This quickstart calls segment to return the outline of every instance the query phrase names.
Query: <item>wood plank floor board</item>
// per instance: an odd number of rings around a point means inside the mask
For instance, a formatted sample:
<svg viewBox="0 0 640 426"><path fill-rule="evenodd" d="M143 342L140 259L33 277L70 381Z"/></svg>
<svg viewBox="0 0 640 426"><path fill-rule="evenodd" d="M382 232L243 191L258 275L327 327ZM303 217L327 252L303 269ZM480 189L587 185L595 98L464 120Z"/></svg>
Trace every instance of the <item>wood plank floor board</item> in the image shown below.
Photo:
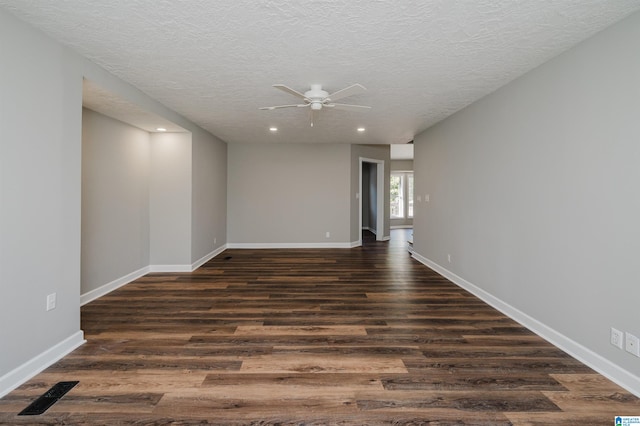
<svg viewBox="0 0 640 426"><path fill-rule="evenodd" d="M437 371L444 371L454 374L465 374L469 372L479 372L486 373L490 372L504 374L515 374L536 372L541 374L566 373L584 374L593 372L590 368L570 358L535 358L531 359L526 357L514 358L474 358L470 357L460 358L425 358L404 358L403 360L408 369L418 374L420 370Z"/></svg>
<svg viewBox="0 0 640 426"><path fill-rule="evenodd" d="M58 371L62 372L71 370L76 371L80 370L105 371L136 371L150 369L169 369L177 371L185 370L226 371L238 371L242 365L242 361L237 359L237 356L218 359L214 357L190 357L182 356L178 357L161 355L152 357L138 356L140 355L130 356L105 355L101 357L81 357L69 356L49 367L46 371Z"/></svg>
<svg viewBox="0 0 640 426"><path fill-rule="evenodd" d="M455 358L466 357L475 358L479 357L486 358L517 358L521 357L534 358L551 358L555 357L562 358L571 358L567 354L557 348L546 346L497 346L489 347L485 345L477 345L469 344L465 342L457 345L447 345L443 344L429 348L423 351L423 355L428 358Z"/></svg>
<svg viewBox="0 0 640 426"><path fill-rule="evenodd" d="M544 393L549 400L565 411L574 411L578 410L586 403L589 410L593 411L606 412L613 411L619 413L640 413L640 401L635 397L626 392L621 392L617 391L611 392L602 391L586 392L579 391L577 392L552 392L548 391Z"/></svg>
<svg viewBox="0 0 640 426"><path fill-rule="evenodd" d="M560 408L539 391L499 390L489 392L465 391L423 391L412 390L408 391L378 392L358 393L357 398L358 407L362 410L402 410L407 409L428 411L435 408L479 412L487 411L494 412L560 412Z"/></svg>
<svg viewBox="0 0 640 426"><path fill-rule="evenodd" d="M292 335L315 336L328 336L344 335L351 336L366 335L366 329L362 326L331 325L323 326L306 326L302 325L280 326L271 326L265 325L263 326L238 326L236 330L235 334L240 336L253 335L263 336L267 335L271 336L284 335L288 336Z"/></svg>
<svg viewBox="0 0 640 426"><path fill-rule="evenodd" d="M550 376L562 384L567 389L574 392L599 393L614 393L620 391L620 387L599 374L551 374Z"/></svg>
<svg viewBox="0 0 640 426"><path fill-rule="evenodd" d="M410 257L406 248L409 230L393 230L391 242L379 242L366 233L364 246L352 249L327 249L227 250L192 273L151 273L82 307L81 324L88 342L3 398L0 402L0 425L100 425L123 424L152 425L492 425L613 425L613 415L640 414L640 400ZM41 416L20 417L16 414L58 381L79 380L79 384Z"/></svg>
<svg viewBox="0 0 640 426"><path fill-rule="evenodd" d="M332 389L337 388L349 388L352 390L367 390L373 388L379 390L383 390L383 385L379 374L343 373L324 373L320 375L315 373L297 373L293 374L263 373L250 374L242 373L212 373L206 375L201 387L215 386L228 388L226 387L232 386L241 389L241 386L269 386L271 385L313 389L319 387Z"/></svg>
<svg viewBox="0 0 640 426"><path fill-rule="evenodd" d="M520 426L556 426L579 425L600 426L615 425L614 421L615 415L610 414L611 410L604 413L596 411L594 412L586 408L577 412L547 413L505 413L506 416L512 424Z"/></svg>
<svg viewBox="0 0 640 426"><path fill-rule="evenodd" d="M453 375L449 373L431 372L428 376L422 375L386 375L381 378L384 388L388 390L461 390L481 392L481 391L510 390L568 391L560 382L547 375L521 373L517 375L509 374L485 373L467 373L463 375Z"/></svg>
<svg viewBox="0 0 640 426"><path fill-rule="evenodd" d="M269 356L256 356L244 360L240 372L261 373L349 373L361 373L365 374L376 373L407 373L407 370L401 359L394 355L390 356L386 355L382 356L369 355L349 356L330 354L299 354L276 354Z"/></svg>
<svg viewBox="0 0 640 426"><path fill-rule="evenodd" d="M74 389L74 394L82 394L86 391L95 394L116 394L140 392L140 390L145 389L163 393L173 391L177 389L187 389L198 388L212 372L194 370L178 373L172 370L153 370L149 369L134 371L113 371L99 372L94 370L74 371L73 377L80 382ZM67 372L46 372L39 375L39 380L32 381L10 394L22 398L26 397L32 398L41 394L43 388L65 380L68 374Z"/></svg>

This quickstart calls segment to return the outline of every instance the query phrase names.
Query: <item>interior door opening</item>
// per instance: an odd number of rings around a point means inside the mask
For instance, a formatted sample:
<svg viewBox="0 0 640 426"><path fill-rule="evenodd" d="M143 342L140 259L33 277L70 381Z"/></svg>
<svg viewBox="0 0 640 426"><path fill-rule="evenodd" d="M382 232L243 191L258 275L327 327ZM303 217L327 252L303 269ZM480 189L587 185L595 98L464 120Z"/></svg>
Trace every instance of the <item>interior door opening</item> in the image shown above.
<svg viewBox="0 0 640 426"><path fill-rule="evenodd" d="M359 225L360 235L359 246L363 243L362 234L363 231L368 231L374 234L376 242L385 240L384 235L384 162L383 160L368 159L361 157L359 171L359 186L360 190L359 205Z"/></svg>

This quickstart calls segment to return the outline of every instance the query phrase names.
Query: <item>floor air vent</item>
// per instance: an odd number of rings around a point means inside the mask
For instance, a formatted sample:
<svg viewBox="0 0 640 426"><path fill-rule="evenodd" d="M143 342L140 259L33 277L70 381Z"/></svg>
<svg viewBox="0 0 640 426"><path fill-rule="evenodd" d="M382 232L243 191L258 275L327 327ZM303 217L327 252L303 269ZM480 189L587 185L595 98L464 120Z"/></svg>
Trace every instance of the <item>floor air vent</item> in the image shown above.
<svg viewBox="0 0 640 426"><path fill-rule="evenodd" d="M38 415L42 414L75 386L80 382L77 381L67 381L63 382L59 382L52 387L46 392L18 414L19 416L34 415Z"/></svg>

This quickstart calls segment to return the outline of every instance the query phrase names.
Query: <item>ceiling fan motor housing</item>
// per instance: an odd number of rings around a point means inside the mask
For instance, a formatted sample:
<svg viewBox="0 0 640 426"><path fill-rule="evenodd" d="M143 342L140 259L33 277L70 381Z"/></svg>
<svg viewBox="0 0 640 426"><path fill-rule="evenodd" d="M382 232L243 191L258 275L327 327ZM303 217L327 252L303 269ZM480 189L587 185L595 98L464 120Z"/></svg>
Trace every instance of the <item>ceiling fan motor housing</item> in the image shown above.
<svg viewBox="0 0 640 426"><path fill-rule="evenodd" d="M317 84L311 84L311 90L307 91L304 95L310 102L310 106L312 110L321 110L324 102L328 98L329 93L321 89L321 85Z"/></svg>

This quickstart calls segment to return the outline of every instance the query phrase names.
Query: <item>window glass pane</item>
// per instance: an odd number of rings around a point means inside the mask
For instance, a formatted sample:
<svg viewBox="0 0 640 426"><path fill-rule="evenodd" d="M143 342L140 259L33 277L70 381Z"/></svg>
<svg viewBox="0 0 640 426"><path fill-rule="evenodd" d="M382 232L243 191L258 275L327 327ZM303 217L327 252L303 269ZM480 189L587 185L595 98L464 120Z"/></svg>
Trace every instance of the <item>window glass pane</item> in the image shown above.
<svg viewBox="0 0 640 426"><path fill-rule="evenodd" d="M402 175L396 174L391 174L390 191L390 216L393 218L404 218L403 186L403 182Z"/></svg>

